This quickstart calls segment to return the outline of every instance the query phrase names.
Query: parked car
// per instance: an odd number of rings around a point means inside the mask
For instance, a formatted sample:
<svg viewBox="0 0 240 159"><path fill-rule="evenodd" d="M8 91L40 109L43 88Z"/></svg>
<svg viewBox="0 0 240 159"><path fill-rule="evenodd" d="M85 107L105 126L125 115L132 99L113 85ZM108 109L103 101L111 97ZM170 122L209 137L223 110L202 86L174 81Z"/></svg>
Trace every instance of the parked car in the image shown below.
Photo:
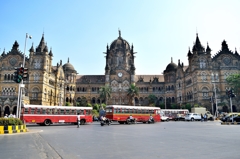
<svg viewBox="0 0 240 159"><path fill-rule="evenodd" d="M227 119L227 122L233 122L231 121L236 122L240 122L240 115L238 114L232 114L234 115L230 115Z"/></svg>
<svg viewBox="0 0 240 159"><path fill-rule="evenodd" d="M229 119L233 116L240 115L239 113L230 113L220 119L222 122L226 122L233 121Z"/></svg>
<svg viewBox="0 0 240 159"><path fill-rule="evenodd" d="M201 118L201 115L197 113L190 113L185 116L185 121L192 121L199 120L200 122Z"/></svg>
<svg viewBox="0 0 240 159"><path fill-rule="evenodd" d="M169 121L169 117L164 115L161 115L161 121L167 121L168 122Z"/></svg>

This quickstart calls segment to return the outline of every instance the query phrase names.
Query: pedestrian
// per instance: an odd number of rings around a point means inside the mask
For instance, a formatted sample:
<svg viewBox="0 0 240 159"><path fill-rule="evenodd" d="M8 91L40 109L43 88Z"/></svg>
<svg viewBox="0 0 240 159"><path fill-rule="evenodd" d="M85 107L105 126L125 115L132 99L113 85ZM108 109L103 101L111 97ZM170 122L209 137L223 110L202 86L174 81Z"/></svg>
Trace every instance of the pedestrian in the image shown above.
<svg viewBox="0 0 240 159"><path fill-rule="evenodd" d="M80 126L80 113L78 113L77 116L77 128L81 127Z"/></svg>
<svg viewBox="0 0 240 159"><path fill-rule="evenodd" d="M201 122L203 122L204 118L202 114L201 115Z"/></svg>
<svg viewBox="0 0 240 159"><path fill-rule="evenodd" d="M204 121L206 121L207 117L205 112L204 117Z"/></svg>
<svg viewBox="0 0 240 159"><path fill-rule="evenodd" d="M8 118L8 114L7 113L4 117L4 118Z"/></svg>
<svg viewBox="0 0 240 159"><path fill-rule="evenodd" d="M16 118L16 116L17 115L13 114L13 118Z"/></svg>

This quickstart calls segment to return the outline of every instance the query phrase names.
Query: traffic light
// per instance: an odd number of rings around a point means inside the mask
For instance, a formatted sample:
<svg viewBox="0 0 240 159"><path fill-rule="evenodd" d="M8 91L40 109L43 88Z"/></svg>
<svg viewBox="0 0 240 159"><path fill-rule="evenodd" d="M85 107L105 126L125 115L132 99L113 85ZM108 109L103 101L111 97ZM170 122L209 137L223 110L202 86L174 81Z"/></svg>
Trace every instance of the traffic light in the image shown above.
<svg viewBox="0 0 240 159"><path fill-rule="evenodd" d="M23 79L27 79L28 75L28 68L24 68L23 73Z"/></svg>
<svg viewBox="0 0 240 159"><path fill-rule="evenodd" d="M232 89L228 90L226 92L229 98L232 98L236 96L233 91Z"/></svg>
<svg viewBox="0 0 240 159"><path fill-rule="evenodd" d="M14 77L14 79L13 79L16 83L20 83L22 81L24 73L24 68L22 67L18 68L15 68Z"/></svg>

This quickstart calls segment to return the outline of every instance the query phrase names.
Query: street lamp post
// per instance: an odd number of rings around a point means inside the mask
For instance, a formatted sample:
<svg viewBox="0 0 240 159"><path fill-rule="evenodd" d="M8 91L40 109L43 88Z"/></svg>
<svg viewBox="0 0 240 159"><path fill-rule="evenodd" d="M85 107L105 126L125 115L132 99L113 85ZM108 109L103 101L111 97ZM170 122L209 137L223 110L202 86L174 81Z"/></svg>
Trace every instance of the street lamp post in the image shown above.
<svg viewBox="0 0 240 159"><path fill-rule="evenodd" d="M218 117L218 107L217 103L218 105L217 101L217 97L216 90L215 81L217 80L214 74L212 72L212 81L214 88L215 97L216 111L214 114L215 116L216 114L215 118ZM217 74L216 75L217 77Z"/></svg>
<svg viewBox="0 0 240 159"><path fill-rule="evenodd" d="M21 82L19 85L18 97L17 110L16 117L19 118L20 118L21 110L22 95L22 90L24 89L23 78ZM29 33L26 33L25 42L24 50L23 59L23 63L21 67L23 67L24 69L25 63L25 56L27 41L28 37L30 39L33 37L27 34Z"/></svg>

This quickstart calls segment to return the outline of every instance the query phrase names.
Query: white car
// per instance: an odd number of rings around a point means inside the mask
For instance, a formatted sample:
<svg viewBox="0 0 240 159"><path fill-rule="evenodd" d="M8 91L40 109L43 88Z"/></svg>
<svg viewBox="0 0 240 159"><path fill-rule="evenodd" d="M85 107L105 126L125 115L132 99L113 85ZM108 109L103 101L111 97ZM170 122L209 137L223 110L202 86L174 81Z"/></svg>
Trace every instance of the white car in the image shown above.
<svg viewBox="0 0 240 159"><path fill-rule="evenodd" d="M169 117L164 115L161 115L161 121L167 121L168 122L169 121Z"/></svg>
<svg viewBox="0 0 240 159"><path fill-rule="evenodd" d="M197 113L188 113L185 117L185 121L192 121L199 120L200 122L201 118L201 115Z"/></svg>

